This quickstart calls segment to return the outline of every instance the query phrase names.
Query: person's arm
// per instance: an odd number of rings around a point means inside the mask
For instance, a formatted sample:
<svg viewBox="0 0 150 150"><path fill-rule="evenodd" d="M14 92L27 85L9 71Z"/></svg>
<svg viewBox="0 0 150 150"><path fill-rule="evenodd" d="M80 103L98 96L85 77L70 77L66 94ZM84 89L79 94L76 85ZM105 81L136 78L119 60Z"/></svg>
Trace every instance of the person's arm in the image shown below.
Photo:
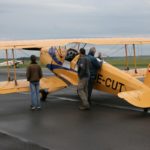
<svg viewBox="0 0 150 150"><path fill-rule="evenodd" d="M92 62L94 66L98 69L101 67L101 63L94 57Z"/></svg>
<svg viewBox="0 0 150 150"><path fill-rule="evenodd" d="M30 67L28 66L26 71L26 75L27 81L30 81Z"/></svg>
<svg viewBox="0 0 150 150"><path fill-rule="evenodd" d="M40 80L43 76L43 75L41 67L40 66L39 72Z"/></svg>
<svg viewBox="0 0 150 150"><path fill-rule="evenodd" d="M85 76L86 68L86 60L85 59L81 59L78 63L78 74L80 78L81 76L81 78Z"/></svg>

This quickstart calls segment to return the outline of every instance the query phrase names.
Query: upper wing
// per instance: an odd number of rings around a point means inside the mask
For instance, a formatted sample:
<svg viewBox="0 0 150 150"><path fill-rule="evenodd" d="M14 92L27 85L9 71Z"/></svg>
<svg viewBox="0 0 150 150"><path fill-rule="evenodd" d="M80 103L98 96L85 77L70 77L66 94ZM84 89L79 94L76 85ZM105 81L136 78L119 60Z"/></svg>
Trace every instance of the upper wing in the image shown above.
<svg viewBox="0 0 150 150"><path fill-rule="evenodd" d="M0 82L0 94L16 93L19 92L26 92L30 90L29 87L29 82L25 80L17 80L17 84L16 86L14 81L11 81L7 82L9 81ZM45 77L40 80L40 88L42 89L46 89L49 93L52 92L62 89L68 86L67 85L64 81L63 81L57 77L56 76L52 76L50 77Z"/></svg>
<svg viewBox="0 0 150 150"><path fill-rule="evenodd" d="M131 44L150 44L150 38L85 38L81 39L59 39L41 40L29 40L11 41L0 41L0 49L8 49L17 48L15 49L24 48L40 48L44 47L59 46L63 46L70 43L86 43L100 45L110 45Z"/></svg>

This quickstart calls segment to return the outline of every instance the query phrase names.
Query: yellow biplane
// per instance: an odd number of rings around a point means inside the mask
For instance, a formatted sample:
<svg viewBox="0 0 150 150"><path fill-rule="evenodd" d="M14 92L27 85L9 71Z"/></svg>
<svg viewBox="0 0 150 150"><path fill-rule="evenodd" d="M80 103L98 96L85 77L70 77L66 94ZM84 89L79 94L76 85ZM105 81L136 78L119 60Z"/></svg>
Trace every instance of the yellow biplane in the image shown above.
<svg viewBox="0 0 150 150"><path fill-rule="evenodd" d="M125 45L126 59L127 57L127 45L133 45L134 56L135 68L135 72L124 71L117 68L113 66L106 62L103 62L102 68L98 72L94 88L98 90L114 94L131 104L137 107L142 108L146 111L150 106L150 66L149 64L147 70L143 73L144 77L144 83L136 78L135 75L138 75L138 71L136 69L136 52L135 45L144 44L150 44L150 38L90 38L86 39L61 39L41 40L19 41L0 41L0 50L6 50L6 59L8 62L8 50L12 49L12 55L15 64L14 50L26 49L27 50L40 50L40 59L41 63L45 65L49 70L53 72L55 76L43 77L40 82L41 92L44 100L46 98L47 94L67 87L71 85L77 86L78 82L78 78L76 70L76 64L79 58L78 51L81 43L87 44L102 45ZM14 81L10 81L10 70L8 65L8 81L0 82L0 94L3 94L19 92L29 91L29 84L26 80L16 80L16 69L14 64ZM78 45L78 50L70 48L66 50L66 44L70 44L74 43ZM69 67L63 66L67 60Z"/></svg>

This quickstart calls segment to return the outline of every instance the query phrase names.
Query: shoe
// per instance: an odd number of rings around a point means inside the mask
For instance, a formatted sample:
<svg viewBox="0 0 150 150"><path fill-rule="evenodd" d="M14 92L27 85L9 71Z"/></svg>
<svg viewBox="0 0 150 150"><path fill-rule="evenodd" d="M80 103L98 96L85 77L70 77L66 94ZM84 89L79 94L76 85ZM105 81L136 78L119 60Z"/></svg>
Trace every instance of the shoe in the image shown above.
<svg viewBox="0 0 150 150"><path fill-rule="evenodd" d="M35 110L37 108L33 106L32 105L31 110Z"/></svg>
<svg viewBox="0 0 150 150"><path fill-rule="evenodd" d="M91 99L89 102L88 100L90 107L92 104Z"/></svg>
<svg viewBox="0 0 150 150"><path fill-rule="evenodd" d="M89 110L91 108L88 106L79 106L79 109L82 110Z"/></svg>

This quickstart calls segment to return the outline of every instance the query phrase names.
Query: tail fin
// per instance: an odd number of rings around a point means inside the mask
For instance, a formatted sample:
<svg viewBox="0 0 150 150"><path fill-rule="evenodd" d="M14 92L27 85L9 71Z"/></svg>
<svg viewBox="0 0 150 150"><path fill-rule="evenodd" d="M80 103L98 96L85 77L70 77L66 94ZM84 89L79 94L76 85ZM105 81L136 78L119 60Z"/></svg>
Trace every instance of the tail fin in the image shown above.
<svg viewBox="0 0 150 150"><path fill-rule="evenodd" d="M144 84L150 87L150 65L149 63L148 67L144 81Z"/></svg>

